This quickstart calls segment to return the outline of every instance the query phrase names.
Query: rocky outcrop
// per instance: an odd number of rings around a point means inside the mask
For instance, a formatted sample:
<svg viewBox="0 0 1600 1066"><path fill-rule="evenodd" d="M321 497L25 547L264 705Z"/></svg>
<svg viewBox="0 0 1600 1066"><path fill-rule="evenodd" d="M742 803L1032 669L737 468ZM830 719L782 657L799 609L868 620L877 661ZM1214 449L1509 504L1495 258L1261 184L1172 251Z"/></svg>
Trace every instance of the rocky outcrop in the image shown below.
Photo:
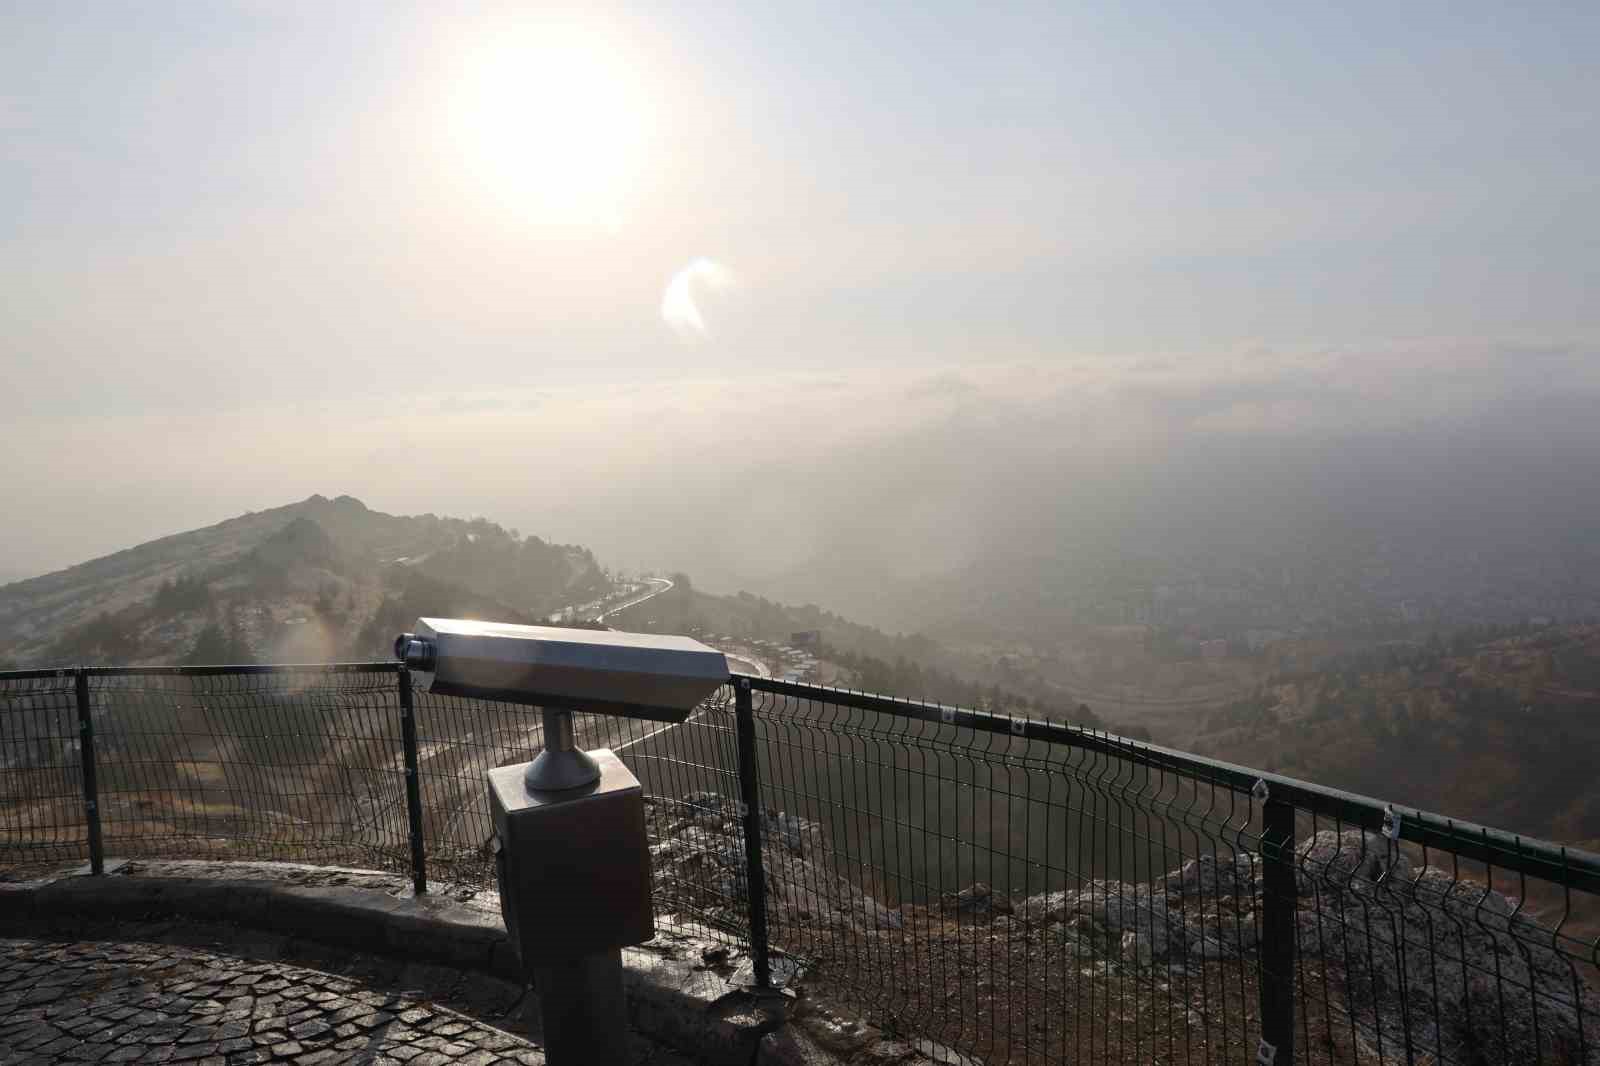
<svg viewBox="0 0 1600 1066"><path fill-rule="evenodd" d="M1314 1002L1327 994L1330 1010L1348 1018L1330 1023L1355 1042L1365 1062L1400 1063L1430 1053L1439 1061L1600 1063L1600 998L1586 985L1581 961L1557 949L1558 936L1520 911L1519 901L1433 866L1416 870L1405 854L1374 833L1323 831L1300 844L1296 864L1298 977ZM1016 913L1032 923L1067 923L1079 939L1111 945L1125 963L1177 970L1217 960L1254 958L1261 926L1261 859L1251 852L1234 856L1191 860L1151 885L1095 880L1073 889L1035 895L1020 902Z"/></svg>
<svg viewBox="0 0 1600 1066"><path fill-rule="evenodd" d="M1581 960L1559 949L1564 941L1526 914L1520 901L1434 866L1416 867L1409 856L1378 833L1321 831L1300 843L1294 858L1297 971L1308 1016L1302 1031L1329 1034L1365 1065L1428 1061L1600 1063L1600 1006ZM835 858L816 824L779 812L763 811L762 822L769 913L784 922L859 934L844 941L858 944L887 929L945 941L927 946L925 955L956 953L978 933L987 944L1047 944L1077 961L1073 971L1094 980L1141 969L1153 987L1218 966L1254 981L1263 920L1264 867L1260 855L1245 851L1199 856L1147 883L1098 878L1016 899L981 881L922 904L888 907L832 869ZM657 800L651 815L658 902L676 899L699 914L724 915L734 927L743 921L745 858L737 803L704 791L677 801Z"/></svg>
<svg viewBox="0 0 1600 1066"><path fill-rule="evenodd" d="M1392 885L1409 880L1412 874L1411 862L1402 850L1391 847L1387 839L1375 833L1358 830L1336 831L1323 829L1297 847L1296 879L1298 892L1302 895L1343 891L1362 892L1381 883Z"/></svg>
<svg viewBox="0 0 1600 1066"><path fill-rule="evenodd" d="M735 923L744 922L743 905L746 898L746 862L738 803L716 793L698 791L676 801L651 800L652 861L658 901L676 901L713 918L723 915ZM816 823L780 812L762 811L763 855L769 908L779 908L784 919L860 933L903 927L901 912L882 905L865 890L831 870Z"/></svg>

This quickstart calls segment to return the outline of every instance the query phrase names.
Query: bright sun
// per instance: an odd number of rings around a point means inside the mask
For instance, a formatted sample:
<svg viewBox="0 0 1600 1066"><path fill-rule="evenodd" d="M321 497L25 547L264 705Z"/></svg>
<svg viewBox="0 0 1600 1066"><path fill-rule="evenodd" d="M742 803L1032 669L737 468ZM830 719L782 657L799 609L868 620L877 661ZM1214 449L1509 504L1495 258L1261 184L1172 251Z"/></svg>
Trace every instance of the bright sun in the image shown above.
<svg viewBox="0 0 1600 1066"><path fill-rule="evenodd" d="M450 103L450 119L458 164L473 187L498 209L539 225L620 226L640 180L649 102L636 69L613 42L596 33L560 23L518 27L483 41L467 55Z"/></svg>

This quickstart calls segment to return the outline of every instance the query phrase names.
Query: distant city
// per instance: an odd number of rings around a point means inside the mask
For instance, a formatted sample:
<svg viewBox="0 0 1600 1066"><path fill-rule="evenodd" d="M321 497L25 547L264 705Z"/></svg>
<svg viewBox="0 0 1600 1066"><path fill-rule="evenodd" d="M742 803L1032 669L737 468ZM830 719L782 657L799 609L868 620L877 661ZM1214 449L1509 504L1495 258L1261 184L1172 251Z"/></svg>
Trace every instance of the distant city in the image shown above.
<svg viewBox="0 0 1600 1066"><path fill-rule="evenodd" d="M1087 582L1065 605L1078 622L1099 625L1137 624L1175 629L1184 648L1204 658L1225 654L1216 641L1229 641L1254 651L1280 639L1405 626L1529 623L1543 625L1600 618L1600 566L1476 554L1461 556L1383 558L1353 563L1323 558L1312 565L1170 566L1158 575L1111 575Z"/></svg>

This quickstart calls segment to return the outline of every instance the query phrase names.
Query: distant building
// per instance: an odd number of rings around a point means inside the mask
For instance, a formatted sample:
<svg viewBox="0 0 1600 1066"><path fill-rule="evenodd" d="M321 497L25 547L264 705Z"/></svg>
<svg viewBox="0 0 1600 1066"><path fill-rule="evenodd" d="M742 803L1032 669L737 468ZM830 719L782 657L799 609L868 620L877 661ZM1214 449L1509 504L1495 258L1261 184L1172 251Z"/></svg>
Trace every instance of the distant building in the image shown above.
<svg viewBox="0 0 1600 1066"><path fill-rule="evenodd" d="M1228 653L1228 642L1224 639L1214 639L1200 642L1199 648L1202 659L1220 659L1226 657Z"/></svg>
<svg viewBox="0 0 1600 1066"><path fill-rule="evenodd" d="M796 647L814 647L821 642L821 634L819 630L795 631L790 636L790 644Z"/></svg>

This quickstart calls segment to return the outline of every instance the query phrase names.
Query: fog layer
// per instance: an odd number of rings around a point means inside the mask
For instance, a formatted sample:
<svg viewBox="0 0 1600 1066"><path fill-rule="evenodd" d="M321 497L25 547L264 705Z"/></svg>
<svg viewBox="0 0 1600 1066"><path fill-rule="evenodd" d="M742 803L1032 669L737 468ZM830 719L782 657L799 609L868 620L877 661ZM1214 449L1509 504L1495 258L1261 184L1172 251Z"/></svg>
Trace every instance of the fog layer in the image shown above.
<svg viewBox="0 0 1600 1066"><path fill-rule="evenodd" d="M653 385L403 395L203 416L21 419L0 428L0 444L36 458L17 473L5 546L14 570L42 572L161 535L312 494L354 494L379 510L487 516L523 531L590 546L611 566L686 569L708 588L746 588L843 609L899 629L917 622L883 588L981 570L987 582L1023 582L1194 553L1303 555L1342 541L1465 551L1586 551L1600 530L1600 434L1591 415L1600 390L1595 351L1577 347L1456 347L1447 350L1245 354L1227 359L1171 358L1108 364L762 376Z"/></svg>

